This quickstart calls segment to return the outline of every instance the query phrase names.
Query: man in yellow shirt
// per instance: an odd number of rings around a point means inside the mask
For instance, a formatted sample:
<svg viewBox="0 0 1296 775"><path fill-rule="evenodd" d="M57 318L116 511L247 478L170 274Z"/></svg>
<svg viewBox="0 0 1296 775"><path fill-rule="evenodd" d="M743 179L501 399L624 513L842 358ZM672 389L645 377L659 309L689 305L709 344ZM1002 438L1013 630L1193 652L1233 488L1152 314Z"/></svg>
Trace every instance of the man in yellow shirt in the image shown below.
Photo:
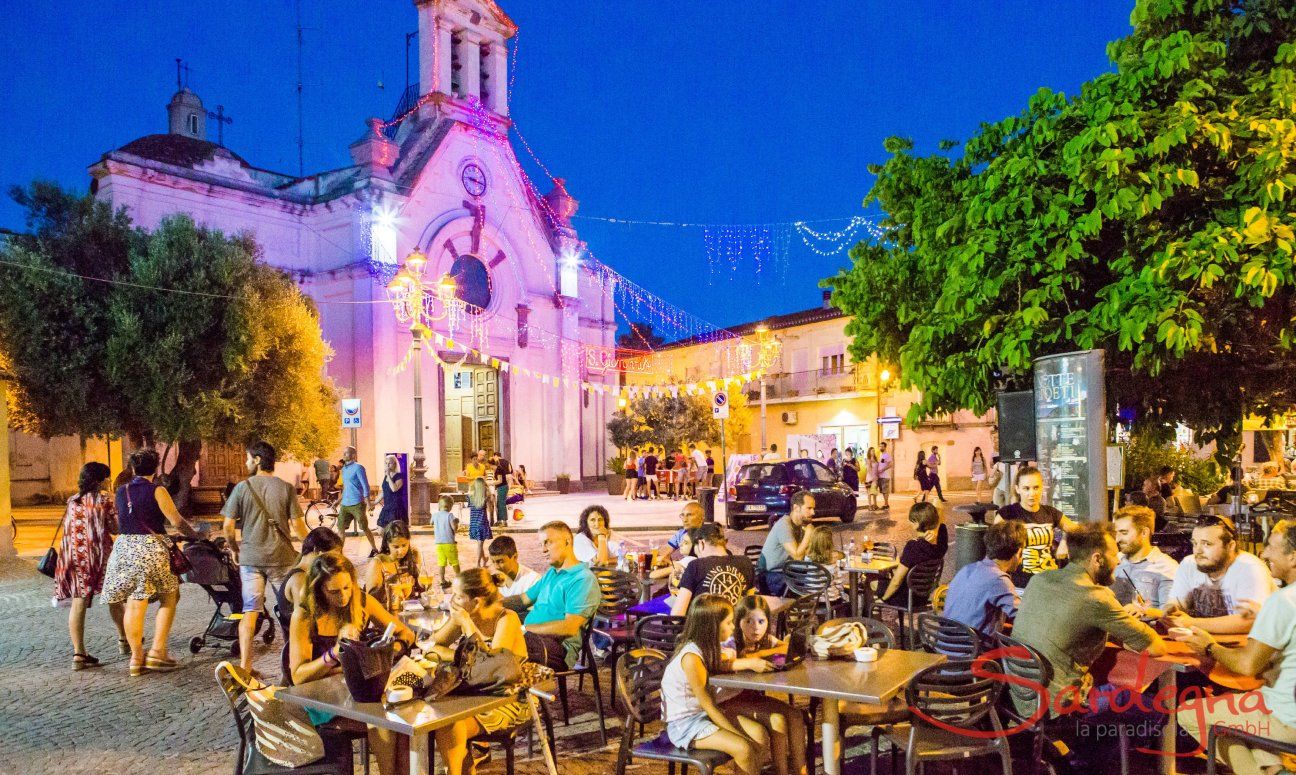
<svg viewBox="0 0 1296 775"><path fill-rule="evenodd" d="M464 477L471 481L479 477L484 478L486 475L486 456L484 450L478 450L473 457L468 462L464 470Z"/></svg>

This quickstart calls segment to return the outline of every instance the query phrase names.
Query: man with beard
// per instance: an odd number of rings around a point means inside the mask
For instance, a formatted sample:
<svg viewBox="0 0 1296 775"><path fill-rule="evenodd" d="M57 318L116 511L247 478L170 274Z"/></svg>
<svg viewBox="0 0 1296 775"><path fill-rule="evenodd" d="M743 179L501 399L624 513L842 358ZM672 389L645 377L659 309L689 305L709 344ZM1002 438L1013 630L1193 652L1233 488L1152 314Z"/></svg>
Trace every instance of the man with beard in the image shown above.
<svg viewBox="0 0 1296 775"><path fill-rule="evenodd" d="M1225 517L1213 515L1202 515L1192 533L1193 554L1182 561L1176 574L1166 611L1175 627L1198 627L1213 634L1247 634L1251 629L1257 610L1275 589L1272 575L1265 563L1254 555L1240 550L1237 543L1237 531L1232 521Z"/></svg>
<svg viewBox="0 0 1296 775"><path fill-rule="evenodd" d="M1062 569L1046 571L1034 576L1025 590L1014 626L1013 637L1038 650L1052 666L1053 676L1048 691L1050 712L1078 704L1086 706L1090 712L1103 712L1107 707L1089 707L1088 695L1092 685L1090 667L1103 652L1109 637L1131 650L1142 651L1155 658L1165 653L1164 643L1154 630L1127 612L1119 603L1109 587L1118 561L1116 544L1111 526L1104 522L1081 524L1066 532L1071 561Z"/></svg>

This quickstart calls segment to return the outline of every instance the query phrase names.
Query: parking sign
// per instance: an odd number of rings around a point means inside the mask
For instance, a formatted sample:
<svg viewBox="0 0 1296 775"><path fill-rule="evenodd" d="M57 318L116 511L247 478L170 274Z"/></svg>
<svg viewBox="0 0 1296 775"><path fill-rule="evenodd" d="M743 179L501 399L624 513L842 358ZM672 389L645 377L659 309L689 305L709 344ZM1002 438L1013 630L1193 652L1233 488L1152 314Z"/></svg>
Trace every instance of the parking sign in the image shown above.
<svg viewBox="0 0 1296 775"><path fill-rule="evenodd" d="M722 390L715 393L712 401L713 419L721 420L729 418L730 409L728 399L727 392Z"/></svg>
<svg viewBox="0 0 1296 775"><path fill-rule="evenodd" d="M357 398L349 398L341 400L342 428L361 428L361 399Z"/></svg>

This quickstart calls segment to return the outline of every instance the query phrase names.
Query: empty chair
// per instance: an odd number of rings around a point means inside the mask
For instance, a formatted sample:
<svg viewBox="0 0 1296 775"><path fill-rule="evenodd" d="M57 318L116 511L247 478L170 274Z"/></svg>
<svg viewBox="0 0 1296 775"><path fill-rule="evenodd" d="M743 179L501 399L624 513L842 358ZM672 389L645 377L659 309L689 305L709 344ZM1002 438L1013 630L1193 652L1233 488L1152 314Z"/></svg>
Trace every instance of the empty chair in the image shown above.
<svg viewBox="0 0 1296 775"><path fill-rule="evenodd" d="M784 576L788 591L792 596L799 597L807 595L821 596L833 582L833 575L829 569L818 563L808 560L793 560L786 563L783 568Z"/></svg>
<svg viewBox="0 0 1296 775"><path fill-rule="evenodd" d="M559 696L564 715L564 723L570 726L570 715L567 686L567 679L573 676L582 677L589 675L592 682L594 697L603 744L607 743L606 722L600 684L598 665L593 655L593 651L590 643L593 618L582 627L580 637L581 643L579 657L576 664L569 669L555 672L559 690Z"/></svg>
<svg viewBox="0 0 1296 775"><path fill-rule="evenodd" d="M753 567L756 567L763 549L763 545L758 543L747 546L744 549L744 554L751 563L752 561Z"/></svg>
<svg viewBox="0 0 1296 775"><path fill-rule="evenodd" d="M675 649L680 635L683 631L686 617L666 615L662 614L645 617L636 622L634 630L635 644L640 647L658 650L671 655Z"/></svg>
<svg viewBox="0 0 1296 775"><path fill-rule="evenodd" d="M843 742L847 730L852 727L863 726L872 727L874 735L873 746L877 747L881 725L904 721L908 716L908 711L898 696L892 703L885 705L851 702L842 703L840 707L840 726ZM863 625L867 633L864 645L876 648L880 655L895 647L894 637L885 622L865 617L846 617L828 620L818 627L819 633L837 625L853 622ZM820 701L812 698L809 715L812 722ZM812 752L814 747L812 739L807 749ZM842 742L842 757L847 746ZM809 727L813 735L813 722ZM844 771L840 766L838 771Z"/></svg>
<svg viewBox="0 0 1296 775"><path fill-rule="evenodd" d="M897 613L900 638L902 647L907 648L909 640L909 629L912 625L912 619L915 614L930 609L931 596L939 582L943 569L943 558L918 563L910 570L905 578L906 598L903 604L894 604L879 600L874 606L877 611L890 610Z"/></svg>
<svg viewBox="0 0 1296 775"><path fill-rule="evenodd" d="M1011 775L1012 767L1009 744L998 715L996 703L1002 688L1002 676L976 677L972 672L973 660L953 660L923 669L906 686L906 702L913 712L909 722L884 726L882 732L892 746L893 758L896 747L904 746L907 774L912 775L927 761L960 761L974 757L998 755L1004 775ZM982 661L976 665L980 672L997 673L1001 670L994 661ZM878 746L871 753L872 772L876 774Z"/></svg>
<svg viewBox="0 0 1296 775"><path fill-rule="evenodd" d="M815 595L805 595L797 599L783 608L778 615L781 622L780 637L786 638L789 634L808 626L812 628L817 620L815 611L819 598Z"/></svg>
<svg viewBox="0 0 1296 775"><path fill-rule="evenodd" d="M678 748L671 743L663 727L658 737L634 746L635 730L660 720L662 704L660 694L661 679L668 661L667 654L655 649L637 648L626 652L616 666L615 681L618 696L627 713L617 757L615 775L624 775L627 765L634 758L669 762L672 775L676 763L696 768L700 775L711 775L717 767L730 761L730 757L720 752L694 749L687 750Z"/></svg>
<svg viewBox="0 0 1296 775"><path fill-rule="evenodd" d="M917 618L917 630L919 643L924 650L956 659L971 659L980 652L980 636L975 630L959 622L941 617L931 613L922 613Z"/></svg>

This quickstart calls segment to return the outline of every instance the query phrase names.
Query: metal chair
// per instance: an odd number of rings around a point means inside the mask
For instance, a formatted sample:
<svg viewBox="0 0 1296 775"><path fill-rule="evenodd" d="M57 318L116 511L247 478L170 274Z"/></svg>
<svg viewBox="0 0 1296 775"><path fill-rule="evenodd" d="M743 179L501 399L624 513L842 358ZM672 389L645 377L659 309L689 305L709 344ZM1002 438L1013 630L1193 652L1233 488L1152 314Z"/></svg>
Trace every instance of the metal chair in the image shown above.
<svg viewBox="0 0 1296 775"><path fill-rule="evenodd" d="M1000 665L1005 676L1023 680L1009 684L1000 707L1014 725L1028 727L1032 736L1031 760L1033 774L1042 771L1044 745L1052 732L1062 732L1073 727L1073 717L1050 718L1048 706L1041 709L1041 696L1036 687L1050 687L1053 676L1053 670L1048 660L1034 648L1023 642L1000 633L995 636ZM1129 742L1127 724L1118 724L1120 771L1122 775L1129 774Z"/></svg>
<svg viewBox="0 0 1296 775"><path fill-rule="evenodd" d="M613 569L600 568L593 570L600 587L602 602L594 617L593 631L608 638L611 643L604 662L614 669L617 656L621 649L634 641L634 628L627 623L627 612L640 601L640 581L635 575ZM615 686L609 686L609 704L615 703ZM577 687L583 689L583 680Z"/></svg>
<svg viewBox="0 0 1296 775"><path fill-rule="evenodd" d="M843 741L848 728L859 726L871 727L875 733L880 725L904 721L908 716L907 708L902 705L892 706L850 702L842 704L840 714L840 727ZM864 617L845 617L829 620L820 625L817 631L821 632L833 626L854 622L863 625L866 630L865 645L878 649L880 655L895 647L893 634L885 623L875 619ZM813 738L813 721L821 700L812 697L808 722L809 740L807 750L809 757L814 749ZM878 734L874 734L873 746L878 746ZM842 759L847 746L841 745ZM813 769L813 759L810 764ZM845 770L839 766L839 771Z"/></svg>
<svg viewBox="0 0 1296 775"><path fill-rule="evenodd" d="M1217 749L1220 741L1229 738L1233 738L1243 743L1249 748L1254 748L1282 754L1296 756L1296 744L1290 743L1285 743L1263 737L1223 723L1218 723L1211 726L1208 734L1207 753L1208 760L1207 775L1216 775L1217 769Z"/></svg>
<svg viewBox="0 0 1296 775"><path fill-rule="evenodd" d="M667 654L672 654L676 647L678 639L684 628L686 617L658 614L641 618L636 623L634 629L634 639L637 646L641 648L655 649Z"/></svg>
<svg viewBox="0 0 1296 775"><path fill-rule="evenodd" d="M744 547L744 554L755 568L763 551L763 544L758 543Z"/></svg>
<svg viewBox="0 0 1296 775"><path fill-rule="evenodd" d="M515 750L517 739L525 733L527 735L529 756L534 742L533 732L534 728L533 721L529 720L520 725L482 734L474 738L472 742L492 743L500 745L505 754L505 775L515 775ZM539 713L548 743L550 751L556 753L553 727L546 700L540 700L539 705Z"/></svg>
<svg viewBox="0 0 1296 775"><path fill-rule="evenodd" d="M817 620L816 611L818 603L818 595L805 595L783 608L779 615L781 626L779 631L781 637L786 637L790 633L808 626L813 627Z"/></svg>
<svg viewBox="0 0 1296 775"><path fill-rule="evenodd" d="M809 595L819 597L833 584L833 574L829 569L815 562L808 560L793 560L786 563L783 568L784 576L788 592L797 597Z"/></svg>
<svg viewBox="0 0 1296 775"><path fill-rule="evenodd" d="M1003 685L994 676L978 677L972 673L974 660L952 660L925 669L912 678L906 689L906 702L913 712L910 722L883 727L882 735L890 742L893 759L898 745L905 748L907 775L914 775L925 761L960 761L974 757L999 755L1004 775L1011 775L1012 765L1009 743L999 719L995 703ZM1000 668L994 661L980 661L978 671L998 673ZM878 746L871 753L871 772L876 775Z"/></svg>
<svg viewBox="0 0 1296 775"><path fill-rule="evenodd" d="M327 734L328 730L321 730L320 734L324 744L325 755L320 761L297 768L282 767L265 758L257 749L255 743L255 723L245 695L244 685L250 677L238 667L224 660L214 670L216 682L228 701L239 738L238 751L233 775L352 775L353 767L352 737L342 734Z"/></svg>
<svg viewBox="0 0 1296 775"><path fill-rule="evenodd" d="M873 606L878 611L891 610L897 614L899 631L902 648L907 648L909 640L908 636L913 617L920 612L930 610L930 599L943 571L943 558L919 563L909 570L905 578L906 601L904 606L878 601Z"/></svg>
<svg viewBox="0 0 1296 775"><path fill-rule="evenodd" d="M615 681L618 696L626 710L626 714L615 770L616 775L624 775L628 763L634 758L669 762L669 772L674 775L675 763L696 768L700 775L711 775L717 767L731 761L729 756L717 751L678 748L671 743L664 730L654 739L634 745L634 730L661 719L660 682L668 661L666 654L655 649L637 648L626 652L616 666Z"/></svg>
<svg viewBox="0 0 1296 775"><path fill-rule="evenodd" d="M918 614L916 627L919 643L923 650L956 659L972 659L980 653L980 636L974 629L959 622L941 617L931 613Z"/></svg>
<svg viewBox="0 0 1296 775"><path fill-rule="evenodd" d="M555 672L555 677L558 685L560 702L563 709L565 725L570 725L570 714L567 687L567 678L574 676L581 677L583 686L583 675L590 675L593 687L593 696L595 701L603 744L607 743L606 722L601 690L598 665L594 657L590 641L593 627L592 617L581 629L580 640L580 653L577 663L569 669Z"/></svg>
<svg viewBox="0 0 1296 775"><path fill-rule="evenodd" d="M898 551L894 544L887 542L874 542L872 553L875 557L886 559L894 560L898 558Z"/></svg>

